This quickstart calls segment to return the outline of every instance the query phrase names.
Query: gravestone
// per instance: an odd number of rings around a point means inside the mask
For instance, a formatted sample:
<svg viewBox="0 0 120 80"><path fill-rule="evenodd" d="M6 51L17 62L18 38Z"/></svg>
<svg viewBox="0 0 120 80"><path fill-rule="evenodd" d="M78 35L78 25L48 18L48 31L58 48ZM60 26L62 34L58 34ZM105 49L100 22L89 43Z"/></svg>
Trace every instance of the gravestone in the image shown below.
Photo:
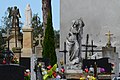
<svg viewBox="0 0 120 80"><path fill-rule="evenodd" d="M33 29L32 30L31 26L32 12L29 4L27 4L25 11L25 16L26 18L25 23L22 29L23 31L23 46L21 56L21 65L25 66L27 66L25 67L30 69L30 58L33 52L33 48L32 50L33 46L33 37L32 33Z"/></svg>
<svg viewBox="0 0 120 80"><path fill-rule="evenodd" d="M85 25L82 19L83 18L78 18L80 19L73 20L72 23L71 27L70 27L68 35L66 37L66 42L64 44L64 50L60 52L64 52L64 63L66 71L66 75L67 79L71 78L69 79L75 78L73 79L81 77L79 75L81 72L82 74L82 67L81 69L82 65L81 51L81 47L82 41L81 43L83 31L84 24Z"/></svg>
<svg viewBox="0 0 120 80"><path fill-rule="evenodd" d="M22 27L23 33L23 50L22 48L23 53L20 55L23 57L30 57L32 53L33 43L33 37L32 33L33 29L32 30L31 26L32 12L29 4L28 3L26 7L25 14L26 19L23 29Z"/></svg>
<svg viewBox="0 0 120 80"><path fill-rule="evenodd" d="M43 48L42 50L42 45L43 41L42 43L43 39L43 38L41 34L40 35L39 33L38 38L35 39L39 41L39 43L35 48L35 52L38 58L42 58L42 52Z"/></svg>
<svg viewBox="0 0 120 80"><path fill-rule="evenodd" d="M24 80L24 70L25 68L21 66L17 65L0 65L0 80Z"/></svg>

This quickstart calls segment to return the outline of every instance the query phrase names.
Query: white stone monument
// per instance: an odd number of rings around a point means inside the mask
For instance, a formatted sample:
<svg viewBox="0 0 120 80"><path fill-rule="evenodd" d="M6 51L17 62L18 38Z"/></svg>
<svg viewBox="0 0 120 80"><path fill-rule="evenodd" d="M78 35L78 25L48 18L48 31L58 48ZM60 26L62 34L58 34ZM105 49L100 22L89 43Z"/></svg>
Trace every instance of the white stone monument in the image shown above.
<svg viewBox="0 0 120 80"><path fill-rule="evenodd" d="M31 66L30 69L31 67L31 80L36 80L36 75L34 71L35 61L35 55L33 53L33 34L32 33L33 29L31 27L32 13L32 11L30 7L30 4L27 4L25 11L25 18L26 16L24 27L22 28L23 32L23 47L21 57L30 58L30 62Z"/></svg>
<svg viewBox="0 0 120 80"><path fill-rule="evenodd" d="M67 36L66 41L66 49L67 51L66 56L66 60L67 58L66 63L67 69L76 69L80 70L80 63L82 62L81 55L81 44L83 43L81 43L83 32L84 23L82 19L80 18L81 19L73 20L72 23L72 27L71 25L70 30Z"/></svg>
<svg viewBox="0 0 120 80"><path fill-rule="evenodd" d="M22 27L23 33L23 47L21 57L30 57L32 53L33 43L33 37L32 33L33 29L32 30L31 26L32 12L30 6L30 4L27 4L25 11L25 15L26 19L24 20L26 20L23 28Z"/></svg>
<svg viewBox="0 0 120 80"><path fill-rule="evenodd" d="M32 14L32 11L30 7L30 4L27 4L25 11L25 18L26 16L25 20L26 18L25 22L24 27L31 27Z"/></svg>

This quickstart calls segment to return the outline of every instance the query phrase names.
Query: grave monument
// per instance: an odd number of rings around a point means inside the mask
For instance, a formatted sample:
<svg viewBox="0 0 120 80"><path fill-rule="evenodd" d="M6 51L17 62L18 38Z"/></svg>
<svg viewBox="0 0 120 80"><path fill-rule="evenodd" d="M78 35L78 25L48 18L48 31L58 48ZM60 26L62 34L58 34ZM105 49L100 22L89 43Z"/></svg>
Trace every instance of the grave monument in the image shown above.
<svg viewBox="0 0 120 80"><path fill-rule="evenodd" d="M86 35L89 34L90 40L94 40L94 44L98 45L97 46L97 48L101 49L107 41L104 35L106 32L110 31L114 34L115 34L113 38L112 38L114 41L111 40L112 44L116 46L116 51L118 54L119 59L120 57L120 49L119 51L120 45L120 37L119 33L120 29L119 26L120 26L119 22L120 18L119 19L120 11L119 12L120 5L120 1L116 0L84 0L60 0L60 50L64 50L64 42L66 42L66 37L69 33L70 32L71 24L70 24L72 20L76 20L77 19L81 16L84 20L85 25L86 24L83 31L82 43L86 43ZM65 58L69 59L69 55ZM83 59L83 55L81 52L82 57ZM67 42L66 45L67 47Z"/></svg>
<svg viewBox="0 0 120 80"><path fill-rule="evenodd" d="M21 56L21 65L25 66L27 69L30 69L30 57L32 56L33 50L33 34L32 33L33 29L31 27L32 11L30 7L30 4L27 4L25 11L25 16L26 20L25 18L25 23L22 29L23 33L23 46Z"/></svg>
<svg viewBox="0 0 120 80"><path fill-rule="evenodd" d="M20 31L19 22L19 18L21 18L19 10L15 5L13 9L13 7L10 7L8 11L9 12L8 19L9 17L12 21L12 28L7 30L7 40L8 50L12 50L15 54L13 55L17 55L15 56L19 59L21 55L20 56L22 45L22 33Z"/></svg>
<svg viewBox="0 0 120 80"><path fill-rule="evenodd" d="M21 57L30 57L32 53L33 43L33 37L32 33L33 29L32 30L31 25L32 13L29 3L26 7L25 12L25 16L26 18L24 26L22 29L23 31L23 47L22 51L23 51L21 55Z"/></svg>
<svg viewBox="0 0 120 80"><path fill-rule="evenodd" d="M66 61L67 69L78 69L79 70L81 66L80 67L80 62L82 62L81 55L81 43L83 31L84 23L82 19L80 18L81 19L73 20L72 23L72 27L71 25L70 30L67 37L66 38L66 51L67 49L66 58L67 56Z"/></svg>

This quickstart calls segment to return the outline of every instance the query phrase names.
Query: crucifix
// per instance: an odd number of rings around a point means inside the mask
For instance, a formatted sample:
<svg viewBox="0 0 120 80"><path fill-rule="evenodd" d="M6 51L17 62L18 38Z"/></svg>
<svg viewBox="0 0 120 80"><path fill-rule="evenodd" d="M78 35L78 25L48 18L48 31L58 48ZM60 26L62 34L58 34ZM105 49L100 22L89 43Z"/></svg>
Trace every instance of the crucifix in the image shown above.
<svg viewBox="0 0 120 80"><path fill-rule="evenodd" d="M64 42L64 50L63 51L59 51L59 52L63 52L64 54L64 64L66 64L66 54L68 51L66 49L66 42Z"/></svg>
<svg viewBox="0 0 120 80"><path fill-rule="evenodd" d="M106 45L107 47L111 47L111 36L114 35L110 33L110 31L104 35L108 36L108 41Z"/></svg>

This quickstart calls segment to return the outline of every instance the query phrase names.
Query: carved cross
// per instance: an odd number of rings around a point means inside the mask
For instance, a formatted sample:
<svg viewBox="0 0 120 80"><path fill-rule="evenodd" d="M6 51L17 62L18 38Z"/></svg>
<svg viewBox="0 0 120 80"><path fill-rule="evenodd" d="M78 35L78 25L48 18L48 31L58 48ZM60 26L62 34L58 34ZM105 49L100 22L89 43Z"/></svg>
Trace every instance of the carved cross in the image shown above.
<svg viewBox="0 0 120 80"><path fill-rule="evenodd" d="M42 36L41 35L40 33L38 36L39 37L35 39L39 41L39 46L41 46L41 40L43 40Z"/></svg>

